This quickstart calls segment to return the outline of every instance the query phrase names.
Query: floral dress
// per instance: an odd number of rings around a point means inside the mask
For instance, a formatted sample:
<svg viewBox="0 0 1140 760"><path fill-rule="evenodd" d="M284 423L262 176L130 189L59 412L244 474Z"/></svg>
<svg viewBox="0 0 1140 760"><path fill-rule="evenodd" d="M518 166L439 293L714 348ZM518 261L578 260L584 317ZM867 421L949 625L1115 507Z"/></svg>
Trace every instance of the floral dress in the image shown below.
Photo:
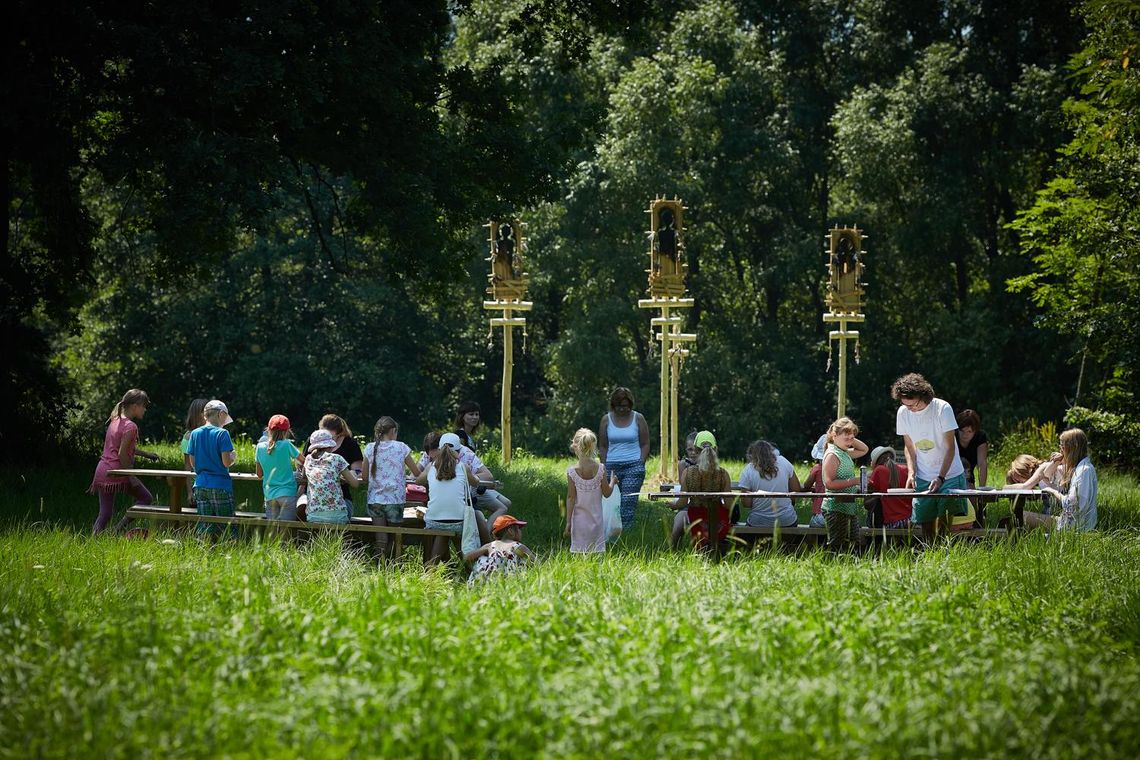
<svg viewBox="0 0 1140 760"><path fill-rule="evenodd" d="M496 575L508 575L517 571L522 565L522 552L527 550L520 542L495 540L491 542L488 554L480 557L476 560L469 578L469 584L476 584Z"/></svg>
<svg viewBox="0 0 1140 760"><path fill-rule="evenodd" d="M349 466L345 459L337 454L326 452L318 458L311 455L305 460L304 469L307 482L308 505L306 509L308 522L322 522L345 523L348 517L339 479L342 472Z"/></svg>

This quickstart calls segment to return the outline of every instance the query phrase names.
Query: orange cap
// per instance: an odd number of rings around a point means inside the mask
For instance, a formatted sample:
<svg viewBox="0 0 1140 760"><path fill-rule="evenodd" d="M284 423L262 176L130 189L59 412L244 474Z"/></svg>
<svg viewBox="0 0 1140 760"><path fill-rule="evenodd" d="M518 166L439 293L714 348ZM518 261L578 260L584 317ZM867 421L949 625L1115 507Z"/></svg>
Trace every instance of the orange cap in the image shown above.
<svg viewBox="0 0 1140 760"><path fill-rule="evenodd" d="M513 525L526 526L526 522L509 515L502 515L495 520L492 527L492 533L497 534L509 527Z"/></svg>

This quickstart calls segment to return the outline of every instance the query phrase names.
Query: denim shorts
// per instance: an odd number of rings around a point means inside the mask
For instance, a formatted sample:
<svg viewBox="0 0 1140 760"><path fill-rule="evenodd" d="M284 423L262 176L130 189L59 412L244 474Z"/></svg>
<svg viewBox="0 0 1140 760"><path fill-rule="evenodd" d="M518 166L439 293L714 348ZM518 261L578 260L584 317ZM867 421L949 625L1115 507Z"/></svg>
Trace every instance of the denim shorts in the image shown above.
<svg viewBox="0 0 1140 760"><path fill-rule="evenodd" d="M432 520L425 520L425 528L430 530L447 531L461 536L463 532L463 520L448 522Z"/></svg>

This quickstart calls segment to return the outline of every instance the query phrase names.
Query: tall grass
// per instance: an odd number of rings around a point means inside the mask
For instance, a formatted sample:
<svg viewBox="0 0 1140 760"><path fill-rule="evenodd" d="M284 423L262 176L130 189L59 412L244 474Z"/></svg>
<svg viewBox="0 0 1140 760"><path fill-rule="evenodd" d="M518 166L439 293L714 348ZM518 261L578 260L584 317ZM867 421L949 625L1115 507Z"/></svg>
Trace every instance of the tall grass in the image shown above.
<svg viewBox="0 0 1140 760"><path fill-rule="evenodd" d="M1070 536L983 548L958 546L921 554L889 551L878 559L769 555L714 565L689 554L648 555L639 549L586 560L558 552L524 574L470 590L447 575L409 568L372 571L326 539L300 550L271 543L210 544L91 538L62 531L19 529L5 535L0 560L0 756L100 756L610 756L717 755L1133 757L1139 744L1140 540L1131 535Z"/></svg>

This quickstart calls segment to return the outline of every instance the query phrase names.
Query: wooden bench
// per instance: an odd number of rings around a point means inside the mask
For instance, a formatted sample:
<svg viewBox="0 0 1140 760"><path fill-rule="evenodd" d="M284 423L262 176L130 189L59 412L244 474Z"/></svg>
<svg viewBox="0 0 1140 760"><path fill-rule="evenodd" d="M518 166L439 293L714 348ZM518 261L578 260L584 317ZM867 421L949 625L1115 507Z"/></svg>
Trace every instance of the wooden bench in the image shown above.
<svg viewBox="0 0 1140 760"><path fill-rule="evenodd" d="M787 543L826 543L826 528L816 528L806 525L776 528L741 525L733 525L729 534L745 537L760 537L773 538L778 536ZM916 528L871 528L860 525L860 536L866 542L877 541L888 543L905 543L921 540L921 530ZM977 539L1005 537L1008 532L1004 529L990 528L992 529L974 529L952 532L946 535L953 539Z"/></svg>
<svg viewBox="0 0 1140 760"><path fill-rule="evenodd" d="M126 514L128 518L165 522L230 525L289 531L290 535L298 531L332 531L372 536L385 533L395 540L395 556L400 557L409 539L423 546L425 565L429 556L428 542L440 537L448 538L454 545L457 551L461 551L460 536L450 532L410 526L376 526L367 518L354 516L349 524L332 524L297 521L269 520L260 512L236 512L233 517L200 515L193 512L174 512L167 506L155 505L147 506L137 505L128 509Z"/></svg>

